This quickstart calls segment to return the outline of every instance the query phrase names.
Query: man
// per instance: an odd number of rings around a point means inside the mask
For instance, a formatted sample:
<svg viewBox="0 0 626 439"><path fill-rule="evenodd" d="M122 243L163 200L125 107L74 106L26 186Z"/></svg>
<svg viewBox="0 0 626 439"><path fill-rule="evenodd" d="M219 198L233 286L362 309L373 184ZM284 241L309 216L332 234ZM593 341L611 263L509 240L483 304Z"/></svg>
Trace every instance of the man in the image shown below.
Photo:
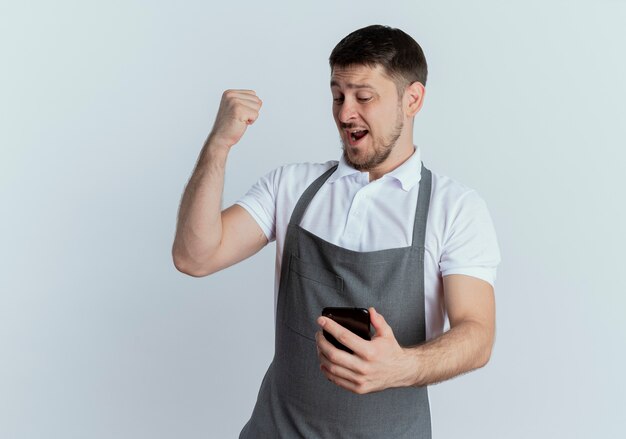
<svg viewBox="0 0 626 439"><path fill-rule="evenodd" d="M252 90L229 90L224 92L214 127L206 142L182 199L173 251L174 263L179 270L193 276L205 276L246 259L275 238L277 245L275 355L263 381L251 419L242 430L240 438L351 438L431 438L430 413L426 386L483 366L489 360L495 332L494 278L500 255L488 210L476 192L448 178L430 172L421 163L420 150L413 145L413 120L424 102L427 66L420 46L401 30L372 25L350 34L337 45L330 56L333 115L344 147L340 162L286 165L267 174L236 204L222 211L220 206L227 153L257 119L262 102ZM368 342L319 313L326 306L368 307L375 334ZM322 328L351 350L352 354L334 347L321 333ZM442 333L446 316L451 330Z"/></svg>

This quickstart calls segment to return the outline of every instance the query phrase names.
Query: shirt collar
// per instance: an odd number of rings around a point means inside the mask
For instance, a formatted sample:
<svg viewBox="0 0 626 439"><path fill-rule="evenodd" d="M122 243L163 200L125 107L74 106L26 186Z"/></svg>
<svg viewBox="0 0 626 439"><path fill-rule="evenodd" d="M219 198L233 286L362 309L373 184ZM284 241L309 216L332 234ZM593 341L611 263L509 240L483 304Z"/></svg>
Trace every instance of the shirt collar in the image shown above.
<svg viewBox="0 0 626 439"><path fill-rule="evenodd" d="M360 171L356 169L351 166L345 161L345 156L344 158L343 153L339 161L338 166L334 173L328 178L327 182L331 184L340 179L354 174L360 173Z"/></svg>
<svg viewBox="0 0 626 439"><path fill-rule="evenodd" d="M407 192L421 180L421 152L419 148L415 146L415 151L407 160L394 170L384 175L382 178L393 178L399 182L403 190ZM361 172L354 168L347 163L342 155L339 161L337 169L326 181L331 184L340 179Z"/></svg>

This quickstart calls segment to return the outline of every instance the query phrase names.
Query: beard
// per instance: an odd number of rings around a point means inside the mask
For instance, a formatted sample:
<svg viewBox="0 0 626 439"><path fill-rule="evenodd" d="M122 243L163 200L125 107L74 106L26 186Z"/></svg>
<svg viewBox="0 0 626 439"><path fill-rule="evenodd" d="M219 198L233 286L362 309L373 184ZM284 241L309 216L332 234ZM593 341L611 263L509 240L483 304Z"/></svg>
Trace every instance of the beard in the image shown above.
<svg viewBox="0 0 626 439"><path fill-rule="evenodd" d="M373 152L367 152L365 156L360 159L352 160L349 156L347 149L351 147L345 143L344 140L340 137L343 153L343 157L347 164L360 171L368 171L375 168L387 160L401 135L404 124L401 112L398 112L395 126L393 130L390 134L387 139L380 137L374 138L372 135L373 148Z"/></svg>

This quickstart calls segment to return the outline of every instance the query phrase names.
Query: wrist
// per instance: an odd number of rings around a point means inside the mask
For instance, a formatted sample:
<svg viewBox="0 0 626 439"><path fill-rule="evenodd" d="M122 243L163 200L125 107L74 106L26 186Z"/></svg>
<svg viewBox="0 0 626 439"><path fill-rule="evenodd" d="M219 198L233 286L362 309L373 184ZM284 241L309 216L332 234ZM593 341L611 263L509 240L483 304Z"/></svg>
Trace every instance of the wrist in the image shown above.
<svg viewBox="0 0 626 439"><path fill-rule="evenodd" d="M209 153L216 156L226 156L229 152L232 145L222 139L211 132L207 138L204 145L204 149Z"/></svg>
<svg viewBox="0 0 626 439"><path fill-rule="evenodd" d="M208 162L215 164L218 163L225 164L227 158L230 150L230 146L216 138L211 135L210 134L205 143L203 148L202 157L203 161L208 160Z"/></svg>
<svg viewBox="0 0 626 439"><path fill-rule="evenodd" d="M410 348L403 348L404 354L405 374L405 382L407 387L419 387L423 385L422 369L420 355L420 347L412 347Z"/></svg>

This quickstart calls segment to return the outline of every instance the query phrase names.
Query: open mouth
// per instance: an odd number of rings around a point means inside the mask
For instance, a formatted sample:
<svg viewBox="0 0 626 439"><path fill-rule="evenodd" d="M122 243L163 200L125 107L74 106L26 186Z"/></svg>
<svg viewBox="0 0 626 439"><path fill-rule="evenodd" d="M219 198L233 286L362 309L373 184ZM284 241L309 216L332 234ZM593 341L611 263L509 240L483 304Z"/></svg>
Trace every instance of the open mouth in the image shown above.
<svg viewBox="0 0 626 439"><path fill-rule="evenodd" d="M350 143L352 144L356 144L368 134L370 132L367 130L354 130L349 132L349 137L351 141Z"/></svg>

